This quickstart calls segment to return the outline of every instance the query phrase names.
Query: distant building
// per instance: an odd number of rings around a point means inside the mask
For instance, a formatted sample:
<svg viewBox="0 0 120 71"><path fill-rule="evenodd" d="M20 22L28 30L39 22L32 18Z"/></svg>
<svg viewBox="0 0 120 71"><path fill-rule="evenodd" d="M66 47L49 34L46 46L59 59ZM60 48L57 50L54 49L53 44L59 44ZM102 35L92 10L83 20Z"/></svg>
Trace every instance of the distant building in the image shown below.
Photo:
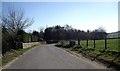
<svg viewBox="0 0 120 71"><path fill-rule="evenodd" d="M120 31L117 32L107 33L107 38L116 38L120 37Z"/></svg>

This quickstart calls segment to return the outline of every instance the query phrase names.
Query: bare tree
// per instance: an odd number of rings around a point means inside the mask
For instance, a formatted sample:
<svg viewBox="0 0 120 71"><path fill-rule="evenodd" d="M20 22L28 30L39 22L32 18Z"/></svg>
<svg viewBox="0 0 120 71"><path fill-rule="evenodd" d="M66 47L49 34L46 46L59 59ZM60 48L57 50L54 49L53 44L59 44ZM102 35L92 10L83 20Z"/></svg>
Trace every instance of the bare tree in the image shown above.
<svg viewBox="0 0 120 71"><path fill-rule="evenodd" d="M106 32L106 30L103 26L99 26L98 30L100 31L98 32Z"/></svg>
<svg viewBox="0 0 120 71"><path fill-rule="evenodd" d="M44 27L39 27L39 32L42 32L40 31L44 32Z"/></svg>
<svg viewBox="0 0 120 71"><path fill-rule="evenodd" d="M44 27L40 27L39 30L40 38L43 38L44 34Z"/></svg>
<svg viewBox="0 0 120 71"><path fill-rule="evenodd" d="M33 17L32 19L26 18L24 16L24 11L20 9L19 10L14 8L11 8L7 10L9 11L5 13L7 14L3 14L2 19L2 27L7 28L9 31L11 35L16 36L16 35L20 29L21 30L22 30L28 27L33 24L34 20L33 22Z"/></svg>

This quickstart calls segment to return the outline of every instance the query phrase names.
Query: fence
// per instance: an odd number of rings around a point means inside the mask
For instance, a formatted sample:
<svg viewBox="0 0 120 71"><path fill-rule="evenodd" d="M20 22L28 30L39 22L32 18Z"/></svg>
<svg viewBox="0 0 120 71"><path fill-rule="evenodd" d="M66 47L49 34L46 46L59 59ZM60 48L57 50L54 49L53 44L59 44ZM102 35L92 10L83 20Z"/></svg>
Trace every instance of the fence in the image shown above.
<svg viewBox="0 0 120 71"><path fill-rule="evenodd" d="M81 39L80 44L82 47L83 48L89 49L92 48L94 49L94 51L90 51L93 53L95 52L96 53L97 52L99 54L95 54L95 56L92 60L92 61L103 55L104 57L104 55L107 56L105 55L111 56L114 58L108 59L106 60L110 60L110 62L108 66L106 67L111 67L112 64L113 66L113 64L120 67L119 62L120 51L119 48L119 38L105 38L107 39L97 40L93 39L95 40L82 40ZM119 64L117 65L113 62L116 60L118 59L119 60L115 62ZM88 55L89 53L89 52L87 53ZM86 50L85 52L87 52Z"/></svg>
<svg viewBox="0 0 120 71"><path fill-rule="evenodd" d="M82 46L86 48L93 48L101 50L102 49L107 49L111 51L114 51L119 52L118 43L119 39L117 38L105 38L107 39L95 40L97 39L91 40L80 40L81 47Z"/></svg>

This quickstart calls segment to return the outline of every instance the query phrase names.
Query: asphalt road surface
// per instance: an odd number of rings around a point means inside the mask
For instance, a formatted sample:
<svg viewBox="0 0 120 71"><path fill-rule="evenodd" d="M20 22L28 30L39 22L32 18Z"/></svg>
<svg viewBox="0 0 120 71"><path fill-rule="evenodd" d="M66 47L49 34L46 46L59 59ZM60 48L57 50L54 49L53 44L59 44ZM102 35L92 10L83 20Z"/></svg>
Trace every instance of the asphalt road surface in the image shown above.
<svg viewBox="0 0 120 71"><path fill-rule="evenodd" d="M7 68L5 69L105 69L105 67L99 64L97 64L91 61L86 61L88 60L81 59L76 56L69 53L63 49L61 48L56 47L52 44L48 44L50 45L43 45L42 47L38 46L27 52L21 56L13 62L5 67Z"/></svg>

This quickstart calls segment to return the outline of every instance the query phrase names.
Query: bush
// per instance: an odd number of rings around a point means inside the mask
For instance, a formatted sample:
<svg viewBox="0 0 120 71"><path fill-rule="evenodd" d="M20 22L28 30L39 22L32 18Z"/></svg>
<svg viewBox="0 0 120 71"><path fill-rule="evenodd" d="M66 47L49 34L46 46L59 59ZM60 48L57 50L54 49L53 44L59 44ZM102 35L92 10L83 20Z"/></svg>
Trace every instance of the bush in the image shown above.
<svg viewBox="0 0 120 71"><path fill-rule="evenodd" d="M33 35L31 36L32 42L37 42L38 41L38 37Z"/></svg>
<svg viewBox="0 0 120 71"><path fill-rule="evenodd" d="M12 49L14 46L13 47L13 42L12 38L9 34L6 29L2 29L2 52L3 56L8 50L9 52L11 48Z"/></svg>
<svg viewBox="0 0 120 71"><path fill-rule="evenodd" d="M59 41L56 45L55 43L55 46L60 47L62 47L61 43Z"/></svg>
<svg viewBox="0 0 120 71"><path fill-rule="evenodd" d="M43 41L43 38L38 38L38 41Z"/></svg>
<svg viewBox="0 0 120 71"><path fill-rule="evenodd" d="M82 46L81 45L78 45L74 46L74 48L82 48Z"/></svg>
<svg viewBox="0 0 120 71"><path fill-rule="evenodd" d="M31 41L31 36L27 33L23 33L23 42L27 43L27 42Z"/></svg>

